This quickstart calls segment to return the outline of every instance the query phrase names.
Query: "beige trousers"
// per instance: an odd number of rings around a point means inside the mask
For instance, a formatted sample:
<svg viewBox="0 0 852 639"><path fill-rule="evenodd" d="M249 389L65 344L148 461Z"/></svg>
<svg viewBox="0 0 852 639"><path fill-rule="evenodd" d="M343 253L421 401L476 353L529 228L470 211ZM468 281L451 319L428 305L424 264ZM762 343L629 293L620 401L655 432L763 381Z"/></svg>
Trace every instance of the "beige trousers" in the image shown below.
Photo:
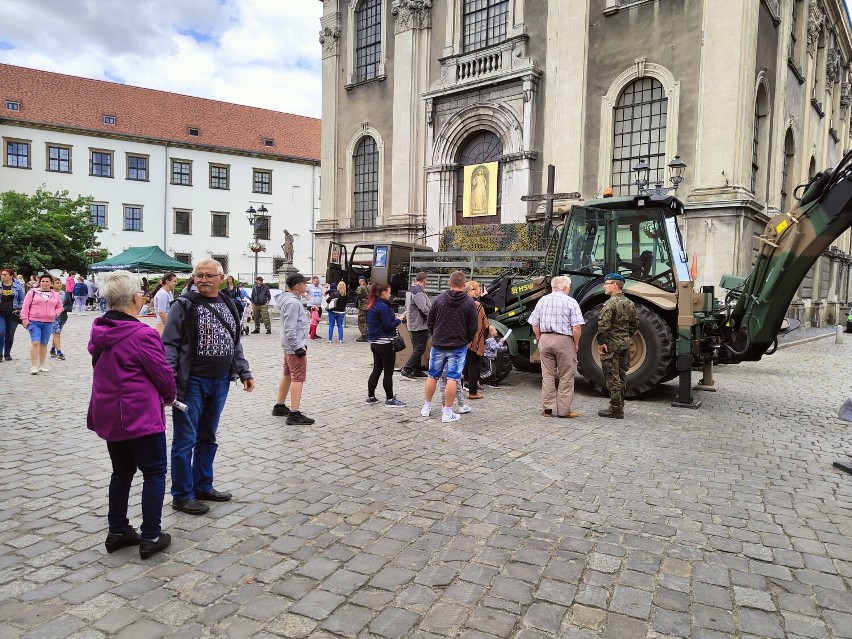
<svg viewBox="0 0 852 639"><path fill-rule="evenodd" d="M574 395L574 379L577 368L577 357L573 336L554 333L543 333L538 343L542 370L542 404L545 409L550 409L558 416L566 416L570 413ZM559 380L557 389L556 379Z"/></svg>

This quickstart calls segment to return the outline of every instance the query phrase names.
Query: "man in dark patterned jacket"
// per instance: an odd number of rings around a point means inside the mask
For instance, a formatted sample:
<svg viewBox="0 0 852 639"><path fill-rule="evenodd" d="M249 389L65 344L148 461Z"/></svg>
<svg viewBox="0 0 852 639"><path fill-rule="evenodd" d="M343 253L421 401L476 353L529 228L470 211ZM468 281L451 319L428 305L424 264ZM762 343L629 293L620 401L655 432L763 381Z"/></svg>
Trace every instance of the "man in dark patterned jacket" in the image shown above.
<svg viewBox="0 0 852 639"><path fill-rule="evenodd" d="M604 292L611 297L603 306L598 319L597 341L605 383L610 395L610 408L598 412L599 416L618 419L624 419L624 398L626 373L629 367L629 349L632 337L639 330L639 319L634 304L623 293L625 278L617 273L611 273L605 276Z"/></svg>

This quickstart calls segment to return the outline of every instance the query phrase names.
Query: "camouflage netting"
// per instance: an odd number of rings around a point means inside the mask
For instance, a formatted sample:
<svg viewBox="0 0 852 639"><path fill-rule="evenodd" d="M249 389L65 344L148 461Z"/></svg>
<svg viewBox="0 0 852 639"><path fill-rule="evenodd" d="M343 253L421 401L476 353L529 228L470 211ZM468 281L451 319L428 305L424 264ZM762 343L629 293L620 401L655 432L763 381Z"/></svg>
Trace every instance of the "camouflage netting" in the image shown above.
<svg viewBox="0 0 852 639"><path fill-rule="evenodd" d="M441 236L439 247L440 251L539 251L542 231L541 223L517 223L515 224L494 224L451 226L445 228Z"/></svg>

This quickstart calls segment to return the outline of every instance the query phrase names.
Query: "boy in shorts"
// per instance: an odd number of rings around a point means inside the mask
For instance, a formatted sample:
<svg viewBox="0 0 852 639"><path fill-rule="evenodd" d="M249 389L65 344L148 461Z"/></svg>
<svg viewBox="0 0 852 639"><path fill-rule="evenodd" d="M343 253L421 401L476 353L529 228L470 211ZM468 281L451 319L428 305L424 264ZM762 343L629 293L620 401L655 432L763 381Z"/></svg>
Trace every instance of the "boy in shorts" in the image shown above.
<svg viewBox="0 0 852 639"><path fill-rule="evenodd" d="M69 296L62 296L65 288L59 277L53 277L53 288L63 299L63 310L54 320L52 332L52 343L50 351L50 357L54 359L65 360L65 357L61 349L61 333L68 317L68 311L73 307L73 297Z"/></svg>

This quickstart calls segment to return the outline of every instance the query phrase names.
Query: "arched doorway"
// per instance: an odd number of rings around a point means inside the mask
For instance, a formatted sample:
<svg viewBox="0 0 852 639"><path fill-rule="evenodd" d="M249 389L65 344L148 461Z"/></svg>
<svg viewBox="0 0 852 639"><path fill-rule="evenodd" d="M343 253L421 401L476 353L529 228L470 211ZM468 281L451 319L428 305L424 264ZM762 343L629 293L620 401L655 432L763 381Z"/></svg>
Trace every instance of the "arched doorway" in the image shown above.
<svg viewBox="0 0 852 639"><path fill-rule="evenodd" d="M460 166L457 172L456 205L455 223L459 225L491 224L500 222L502 186L502 164L500 160L503 154L503 143L497 135L490 131L483 130L472 134L461 147L457 157L457 162ZM496 215L483 214L479 207L472 216L470 210L465 215L464 204L465 188L473 199L488 198L491 189L496 189ZM495 177L475 168L477 166L497 162L498 169ZM472 167L467 172L469 179L465 179L465 167Z"/></svg>

